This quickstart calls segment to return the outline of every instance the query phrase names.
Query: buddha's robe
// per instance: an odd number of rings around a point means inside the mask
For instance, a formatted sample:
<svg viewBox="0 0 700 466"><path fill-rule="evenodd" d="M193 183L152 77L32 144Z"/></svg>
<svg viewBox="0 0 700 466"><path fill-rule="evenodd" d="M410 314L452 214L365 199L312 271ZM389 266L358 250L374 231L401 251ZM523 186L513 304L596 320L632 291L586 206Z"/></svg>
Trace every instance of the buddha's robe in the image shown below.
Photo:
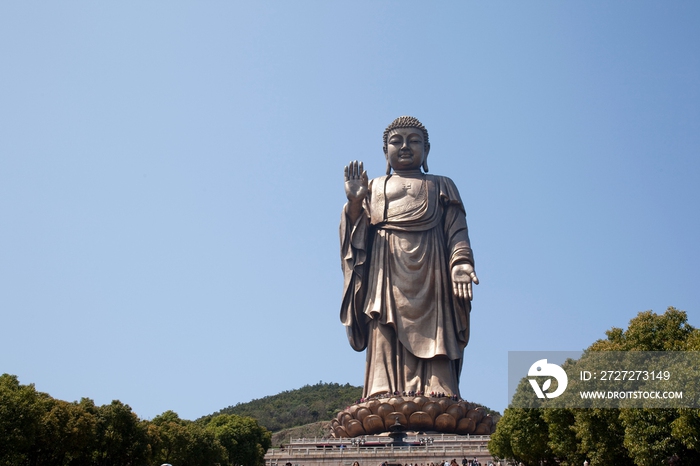
<svg viewBox="0 0 700 466"><path fill-rule="evenodd" d="M473 263L464 208L457 189L450 178L426 174L419 177L421 187L416 197L407 196L387 202L386 183L391 175L372 180L359 218L351 225L344 207L340 226L341 260L344 277L344 290L340 318L346 328L350 344L357 351L367 350L367 361L363 396L406 391L440 392L459 396L459 380L464 349L468 342L470 302L454 296L450 274L452 266L458 263Z"/></svg>

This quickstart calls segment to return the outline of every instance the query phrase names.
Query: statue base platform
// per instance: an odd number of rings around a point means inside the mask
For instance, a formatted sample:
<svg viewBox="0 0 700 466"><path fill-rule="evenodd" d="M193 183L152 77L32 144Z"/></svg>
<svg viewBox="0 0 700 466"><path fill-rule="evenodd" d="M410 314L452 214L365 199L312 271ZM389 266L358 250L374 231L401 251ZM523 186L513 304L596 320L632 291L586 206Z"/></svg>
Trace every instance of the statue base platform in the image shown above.
<svg viewBox="0 0 700 466"><path fill-rule="evenodd" d="M302 465L309 466L348 466L356 461L362 466L383 464L390 466L423 463L427 465L431 463L442 465L447 460L456 459L461 466L463 457L470 460L477 459L483 465L493 464L499 466L498 459L491 455L488 450L489 436L474 435L436 434L417 435L409 434L402 440L402 445L396 445L393 438L386 434L375 436L368 436L360 438L303 438L291 439L281 448L271 448L264 457L266 466Z"/></svg>
<svg viewBox="0 0 700 466"><path fill-rule="evenodd" d="M449 397L415 396L384 396L364 400L341 411L331 423L331 435L336 438L350 438L399 431L398 426L401 432L446 433L462 435L489 435L495 431L497 418L487 413L485 409L476 404Z"/></svg>

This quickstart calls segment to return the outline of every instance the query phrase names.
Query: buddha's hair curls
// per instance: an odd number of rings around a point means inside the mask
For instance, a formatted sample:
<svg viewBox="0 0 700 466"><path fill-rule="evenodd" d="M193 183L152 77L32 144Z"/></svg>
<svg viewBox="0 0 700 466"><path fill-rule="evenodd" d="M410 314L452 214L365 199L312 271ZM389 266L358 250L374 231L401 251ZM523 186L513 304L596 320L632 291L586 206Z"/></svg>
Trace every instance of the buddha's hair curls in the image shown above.
<svg viewBox="0 0 700 466"><path fill-rule="evenodd" d="M420 121L414 117L410 116L400 116L390 123L384 131L383 136L383 146L386 153L389 133L393 130L399 128L417 128L422 131L424 138L424 146L427 150L429 146L429 138L428 131Z"/></svg>

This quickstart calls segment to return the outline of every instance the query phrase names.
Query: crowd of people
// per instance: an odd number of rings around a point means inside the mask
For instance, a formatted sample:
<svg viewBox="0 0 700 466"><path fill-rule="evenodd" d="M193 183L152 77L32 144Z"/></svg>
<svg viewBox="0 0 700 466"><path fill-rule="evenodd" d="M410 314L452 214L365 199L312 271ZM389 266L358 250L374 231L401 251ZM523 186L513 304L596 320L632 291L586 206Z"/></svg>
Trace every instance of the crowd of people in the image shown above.
<svg viewBox="0 0 700 466"><path fill-rule="evenodd" d="M383 462L378 466L460 466L456 459L452 459L451 461L446 460L443 462L417 463L396 464L387 462ZM466 457L462 459L461 466L502 466L501 462L499 461L495 464L491 461L484 465L475 457L472 459L467 459ZM360 462L356 461L351 466L360 466ZM293 466L291 462L287 462L284 466ZM523 466L521 462L519 466Z"/></svg>
<svg viewBox="0 0 700 466"><path fill-rule="evenodd" d="M390 463L386 462L381 463L380 466L460 466L456 459L452 459L451 461L446 460L440 464L440 462L436 463L432 462L428 463L410 463L394 465ZM500 460L496 465L490 461L485 465L484 465L475 457L472 459L467 459L465 456L462 460L461 466L496 466L501 466ZM355 461L352 466L360 466L359 462Z"/></svg>
<svg viewBox="0 0 700 466"><path fill-rule="evenodd" d="M456 395L452 394L448 394L440 392L430 392L428 395L421 391L404 391L402 392L396 391L392 393L383 393L364 398L357 399L355 404L357 404L376 399L380 400L382 399L386 399L398 396L402 396L406 397L427 396L433 398L448 398L454 401L463 401Z"/></svg>

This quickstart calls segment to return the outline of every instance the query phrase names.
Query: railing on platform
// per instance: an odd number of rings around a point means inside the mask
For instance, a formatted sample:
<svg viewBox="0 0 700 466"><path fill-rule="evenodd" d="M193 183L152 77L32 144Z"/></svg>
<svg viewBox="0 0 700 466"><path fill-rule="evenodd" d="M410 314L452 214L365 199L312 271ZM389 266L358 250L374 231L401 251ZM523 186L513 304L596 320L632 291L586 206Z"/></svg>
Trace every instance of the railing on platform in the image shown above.
<svg viewBox="0 0 700 466"><path fill-rule="evenodd" d="M359 440L363 440L366 442L372 442L391 443L392 439L386 436L376 436L368 435L354 438L320 438L316 437L312 438L290 438L289 445L304 444L319 444L323 443L331 445L353 445ZM408 435L404 438L406 442L420 442L421 439L431 438L435 442L455 442L460 443L474 441L490 441L490 435L466 435L426 434L420 435Z"/></svg>
<svg viewBox="0 0 700 466"><path fill-rule="evenodd" d="M272 460L276 457L335 458L351 455L377 456L409 453L429 455L443 454L449 456L462 456L488 452L487 445L491 437L487 435L467 436L436 434L434 435L419 435L407 436L404 440L408 445L397 446L391 444L392 439L385 436L365 436L352 439L346 438L338 439L308 438L290 439L290 443L282 448L270 449L265 459Z"/></svg>
<svg viewBox="0 0 700 466"><path fill-rule="evenodd" d="M340 455L346 453L350 453L354 454L359 452L366 453L404 452L413 453L453 453L462 456L467 453L474 452L488 452L487 445L451 446L444 445L442 446L431 445L433 446L413 446L399 447L395 446L379 447L343 449L328 450L311 448L275 449L268 450L267 456L308 456L312 457L317 456Z"/></svg>

